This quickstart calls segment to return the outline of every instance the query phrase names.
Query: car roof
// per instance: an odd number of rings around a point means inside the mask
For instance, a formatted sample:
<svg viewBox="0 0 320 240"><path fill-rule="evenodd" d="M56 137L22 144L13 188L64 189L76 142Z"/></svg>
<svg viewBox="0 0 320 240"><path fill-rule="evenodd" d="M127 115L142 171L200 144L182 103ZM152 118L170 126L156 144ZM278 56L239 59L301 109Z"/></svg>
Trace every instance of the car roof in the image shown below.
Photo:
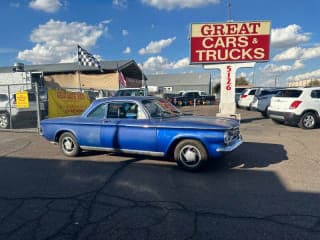
<svg viewBox="0 0 320 240"><path fill-rule="evenodd" d="M153 96L119 96L117 97L106 97L95 100L94 102L99 102L114 101L112 100L119 101L138 101L155 99L159 99L159 97Z"/></svg>

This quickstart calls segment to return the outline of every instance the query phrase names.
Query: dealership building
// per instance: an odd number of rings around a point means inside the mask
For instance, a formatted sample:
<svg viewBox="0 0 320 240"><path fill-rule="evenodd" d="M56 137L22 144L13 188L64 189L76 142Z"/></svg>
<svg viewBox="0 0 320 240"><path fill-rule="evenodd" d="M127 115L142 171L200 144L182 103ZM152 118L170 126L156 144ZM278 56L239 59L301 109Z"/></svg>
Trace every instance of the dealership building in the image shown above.
<svg viewBox="0 0 320 240"><path fill-rule="evenodd" d="M165 74L153 75L145 75L134 60L120 60L118 61L100 61L101 69L95 67L81 66L76 62L72 63L45 64L37 65L30 65L16 64L12 66L4 67L0 67L0 85L5 88L5 85L17 84L21 84L30 86L32 82L38 82L45 87L56 89L80 89L84 90L88 89L112 91L115 91L121 88L119 78L120 71L126 79L126 88L135 88L144 86L145 82L151 90L155 88L159 89L163 92L177 92L183 90L199 90L211 93L212 86L210 72L202 73Z"/></svg>

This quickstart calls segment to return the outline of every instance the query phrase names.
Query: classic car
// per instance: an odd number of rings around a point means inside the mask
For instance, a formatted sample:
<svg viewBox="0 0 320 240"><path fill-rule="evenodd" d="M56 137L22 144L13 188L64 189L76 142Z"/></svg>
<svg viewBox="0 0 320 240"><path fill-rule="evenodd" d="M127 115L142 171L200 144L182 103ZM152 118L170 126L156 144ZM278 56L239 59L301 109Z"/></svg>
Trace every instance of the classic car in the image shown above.
<svg viewBox="0 0 320 240"><path fill-rule="evenodd" d="M116 97L97 99L79 116L75 116L46 119L41 121L40 133L48 140L59 145L63 154L72 157L77 156L83 150L95 150L111 152L138 154L156 156L175 161L181 167L186 170L195 171L202 169L209 160L218 158L235 149L243 142L239 129L239 123L236 119L186 115L181 113L178 109L165 99L151 96L131 96L129 97Z"/></svg>

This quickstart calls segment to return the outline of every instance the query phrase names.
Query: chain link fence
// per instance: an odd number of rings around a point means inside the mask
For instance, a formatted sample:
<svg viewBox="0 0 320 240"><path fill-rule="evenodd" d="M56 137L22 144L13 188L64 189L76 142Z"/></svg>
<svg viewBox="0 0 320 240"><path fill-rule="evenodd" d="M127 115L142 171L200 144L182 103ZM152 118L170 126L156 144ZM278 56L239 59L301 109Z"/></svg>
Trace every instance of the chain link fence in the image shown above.
<svg viewBox="0 0 320 240"><path fill-rule="evenodd" d="M47 116L48 108L48 103L47 92L44 88L39 89L37 82L30 84L22 84L0 85L0 129L32 129L36 132L39 128L40 120ZM21 100L24 101L24 105L21 105ZM21 99L21 94L26 98Z"/></svg>

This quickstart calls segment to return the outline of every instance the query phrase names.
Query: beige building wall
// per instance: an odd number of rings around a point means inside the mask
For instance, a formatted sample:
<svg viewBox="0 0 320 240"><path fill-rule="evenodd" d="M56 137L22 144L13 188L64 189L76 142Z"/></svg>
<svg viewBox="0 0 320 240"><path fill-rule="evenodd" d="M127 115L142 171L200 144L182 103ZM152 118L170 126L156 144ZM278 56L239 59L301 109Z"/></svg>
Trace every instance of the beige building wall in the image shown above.
<svg viewBox="0 0 320 240"><path fill-rule="evenodd" d="M319 79L307 79L309 80L305 80L297 81L289 82L288 85L290 87L305 87L312 84L313 81L320 81Z"/></svg>
<svg viewBox="0 0 320 240"><path fill-rule="evenodd" d="M119 89L118 77L118 73L98 74L86 74L80 73L82 74L74 73L76 74L69 73L71 74L58 74L48 75L44 77L45 83L47 87L52 88L80 88L80 84L82 89L94 89L115 90Z"/></svg>

